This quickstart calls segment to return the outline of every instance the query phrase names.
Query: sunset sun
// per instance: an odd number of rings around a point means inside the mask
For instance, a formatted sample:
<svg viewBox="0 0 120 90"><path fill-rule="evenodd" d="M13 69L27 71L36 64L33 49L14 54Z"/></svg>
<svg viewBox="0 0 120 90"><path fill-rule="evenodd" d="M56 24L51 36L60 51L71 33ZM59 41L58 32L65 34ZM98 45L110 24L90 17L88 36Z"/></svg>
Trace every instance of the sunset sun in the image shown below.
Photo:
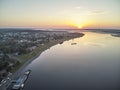
<svg viewBox="0 0 120 90"><path fill-rule="evenodd" d="M83 29L82 25L77 25L77 28L81 29L82 27Z"/></svg>

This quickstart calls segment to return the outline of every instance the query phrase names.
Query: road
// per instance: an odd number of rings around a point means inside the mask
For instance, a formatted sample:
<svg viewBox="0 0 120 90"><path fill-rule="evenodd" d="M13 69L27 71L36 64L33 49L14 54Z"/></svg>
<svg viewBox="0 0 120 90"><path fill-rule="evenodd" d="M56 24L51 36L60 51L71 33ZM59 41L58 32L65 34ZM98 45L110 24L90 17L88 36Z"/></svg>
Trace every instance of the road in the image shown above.
<svg viewBox="0 0 120 90"><path fill-rule="evenodd" d="M7 79L6 77L5 82L1 87L0 85L0 90L7 90L7 87L8 89L11 85L11 80L16 80L24 73L26 69L25 68L35 59L41 54L39 52L37 55L23 64L23 66L18 69L20 70L18 70L13 74L9 76L9 79ZM10 88L9 90L11 90Z"/></svg>
<svg viewBox="0 0 120 90"><path fill-rule="evenodd" d="M7 89L11 84L11 80L16 80L24 73L26 69L25 68L31 63L33 59L36 59L34 58L30 60L29 60L17 71L13 74L9 76L9 80L8 78L4 79L5 80L3 84L0 86L0 90L7 90ZM10 90L10 89L9 88L9 90Z"/></svg>

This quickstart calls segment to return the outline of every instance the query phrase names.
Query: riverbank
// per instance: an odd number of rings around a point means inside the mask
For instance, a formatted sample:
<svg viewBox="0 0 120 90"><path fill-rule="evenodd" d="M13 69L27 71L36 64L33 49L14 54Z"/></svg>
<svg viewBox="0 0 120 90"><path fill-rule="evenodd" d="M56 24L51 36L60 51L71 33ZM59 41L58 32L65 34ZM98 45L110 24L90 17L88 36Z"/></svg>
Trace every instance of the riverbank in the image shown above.
<svg viewBox="0 0 120 90"><path fill-rule="evenodd" d="M6 79L6 83L1 87L0 88L0 89L5 90L6 90L6 88L10 86L11 82L10 84L11 81L10 80L14 80L19 78L23 73L24 72L26 67L34 60L43 52L53 46L57 44L61 44L65 41L76 38L84 36L84 34L82 33L72 33L70 34L69 32L69 35L60 39L51 40L51 41L44 43L44 45L41 45L39 46L31 52L27 54L26 54L16 57L22 60L22 62L15 67L13 68L12 73L14 73L10 76L8 77L11 79L7 80L9 79Z"/></svg>
<svg viewBox="0 0 120 90"><path fill-rule="evenodd" d="M18 65L18 66L14 68L12 72L14 73L13 78L15 78L19 77L21 71L22 72L25 68L27 66L34 60L43 52L53 46L57 44L60 44L65 41L76 38L84 36L84 34L83 33L75 34L77 33L70 35L72 36L66 37L65 37L62 39L53 40L48 42L43 45L38 46L36 49L29 53L24 55L19 56L19 58L23 60L23 62Z"/></svg>

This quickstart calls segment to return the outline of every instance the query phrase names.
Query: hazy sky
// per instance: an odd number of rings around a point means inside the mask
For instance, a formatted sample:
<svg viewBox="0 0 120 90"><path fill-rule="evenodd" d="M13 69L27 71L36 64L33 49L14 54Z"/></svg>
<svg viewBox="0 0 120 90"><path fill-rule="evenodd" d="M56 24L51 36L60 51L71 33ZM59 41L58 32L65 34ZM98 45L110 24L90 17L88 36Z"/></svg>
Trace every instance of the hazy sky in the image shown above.
<svg viewBox="0 0 120 90"><path fill-rule="evenodd" d="M0 0L0 27L26 27L45 28L87 28L120 28L120 0Z"/></svg>

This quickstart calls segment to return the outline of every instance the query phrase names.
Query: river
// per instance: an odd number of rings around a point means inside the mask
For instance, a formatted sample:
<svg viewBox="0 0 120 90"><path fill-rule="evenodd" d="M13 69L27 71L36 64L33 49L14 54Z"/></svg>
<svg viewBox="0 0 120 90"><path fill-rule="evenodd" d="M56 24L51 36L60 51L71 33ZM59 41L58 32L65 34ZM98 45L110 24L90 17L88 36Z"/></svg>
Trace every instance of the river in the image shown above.
<svg viewBox="0 0 120 90"><path fill-rule="evenodd" d="M86 34L82 37L73 39L65 42L61 44L58 44L45 51L37 58L32 62L30 63L26 69L31 69L32 71L25 85L24 90L120 90L120 85L119 87L120 81L120 37L114 37L109 34L105 34L90 32L83 32Z"/></svg>

